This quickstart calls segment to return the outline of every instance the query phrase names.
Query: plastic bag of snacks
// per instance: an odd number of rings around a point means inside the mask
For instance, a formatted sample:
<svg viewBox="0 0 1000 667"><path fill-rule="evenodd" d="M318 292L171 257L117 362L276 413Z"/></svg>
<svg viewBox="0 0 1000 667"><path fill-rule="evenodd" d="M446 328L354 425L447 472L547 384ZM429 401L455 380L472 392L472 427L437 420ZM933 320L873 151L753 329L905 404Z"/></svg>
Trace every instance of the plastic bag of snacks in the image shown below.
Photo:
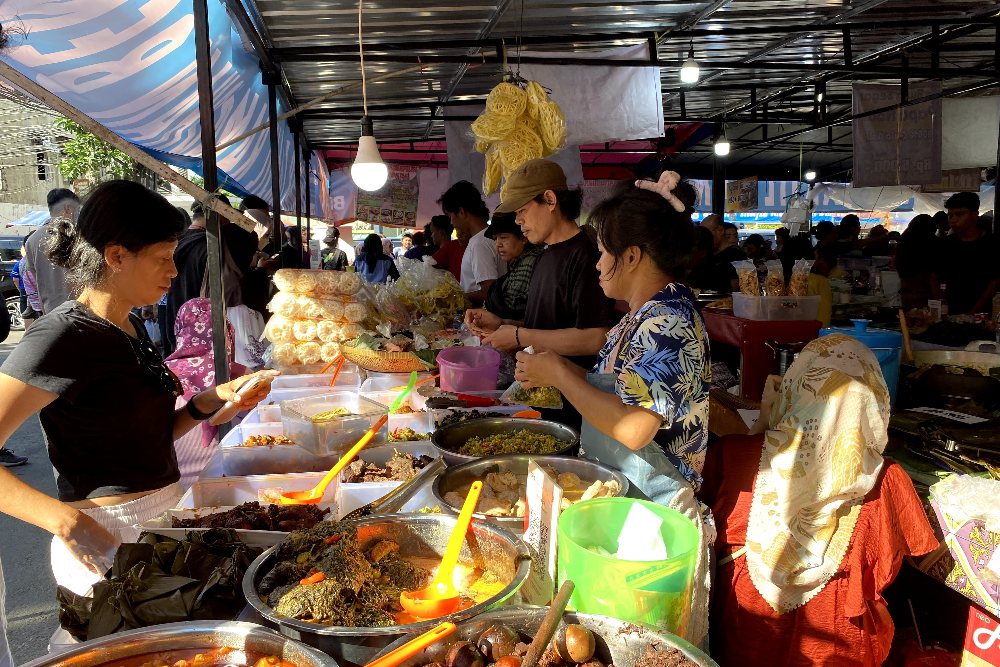
<svg viewBox="0 0 1000 667"><path fill-rule="evenodd" d="M766 274L763 292L765 296L786 296L786 291L783 266L779 260L766 261Z"/></svg>
<svg viewBox="0 0 1000 667"><path fill-rule="evenodd" d="M280 292L318 297L338 295L343 296L352 296L361 288L362 278L354 272L345 272L301 269L280 269L274 275L274 283Z"/></svg>
<svg viewBox="0 0 1000 667"><path fill-rule="evenodd" d="M756 296L761 296L762 292L757 272L757 269L753 262L747 261L740 261L732 263L737 273L739 284L740 292L747 295Z"/></svg>
<svg viewBox="0 0 1000 667"><path fill-rule="evenodd" d="M807 296L809 291L809 276L813 264L812 260L801 259L795 262L793 266L792 273L789 285L789 294L792 296Z"/></svg>

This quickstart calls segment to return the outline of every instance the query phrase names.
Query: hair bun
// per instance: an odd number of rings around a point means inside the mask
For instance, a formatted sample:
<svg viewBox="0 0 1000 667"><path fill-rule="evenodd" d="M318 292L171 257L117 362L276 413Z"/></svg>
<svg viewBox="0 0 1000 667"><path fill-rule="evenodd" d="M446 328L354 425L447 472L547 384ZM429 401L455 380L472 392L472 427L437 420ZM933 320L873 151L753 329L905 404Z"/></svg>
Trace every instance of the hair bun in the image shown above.
<svg viewBox="0 0 1000 667"><path fill-rule="evenodd" d="M43 240L42 249L53 264L63 268L70 268L72 255L78 236L78 230L73 221L64 217L57 217L50 220L46 230L47 237Z"/></svg>

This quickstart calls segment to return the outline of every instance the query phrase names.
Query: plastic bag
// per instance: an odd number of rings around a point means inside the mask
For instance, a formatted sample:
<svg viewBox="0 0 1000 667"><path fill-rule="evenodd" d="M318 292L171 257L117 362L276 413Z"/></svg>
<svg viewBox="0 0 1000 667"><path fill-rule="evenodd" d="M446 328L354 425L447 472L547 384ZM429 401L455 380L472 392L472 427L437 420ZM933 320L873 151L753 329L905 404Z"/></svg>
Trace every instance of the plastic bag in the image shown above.
<svg viewBox="0 0 1000 667"><path fill-rule="evenodd" d="M776 260L766 262L766 276L763 290L764 296L785 296L786 292L783 267L780 261Z"/></svg>
<svg viewBox="0 0 1000 667"><path fill-rule="evenodd" d="M503 403L515 405L527 405L533 407L543 408L562 409L564 405L561 393L554 387L536 387L529 389L524 388L519 381L514 381L504 392L500 399Z"/></svg>
<svg viewBox="0 0 1000 667"><path fill-rule="evenodd" d="M983 521L987 530L1000 533L1000 503L996 502L1000 494L1000 481L989 479L956 474L932 485L930 489L931 500L935 502L951 516L959 519Z"/></svg>
<svg viewBox="0 0 1000 667"><path fill-rule="evenodd" d="M740 292L747 295L756 296L761 296L762 292L757 272L757 269L753 262L747 261L738 261L732 263L737 273L739 281Z"/></svg>
<svg viewBox="0 0 1000 667"><path fill-rule="evenodd" d="M792 273L789 285L789 294L792 296L807 296L809 291L809 276L813 264L812 260L801 259L795 262L793 266Z"/></svg>

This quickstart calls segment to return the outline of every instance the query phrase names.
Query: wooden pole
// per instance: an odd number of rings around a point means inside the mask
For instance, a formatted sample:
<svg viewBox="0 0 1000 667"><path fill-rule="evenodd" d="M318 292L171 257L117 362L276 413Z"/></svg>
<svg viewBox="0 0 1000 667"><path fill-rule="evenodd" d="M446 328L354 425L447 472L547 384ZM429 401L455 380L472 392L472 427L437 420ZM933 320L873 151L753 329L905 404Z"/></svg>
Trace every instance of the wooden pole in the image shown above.
<svg viewBox="0 0 1000 667"><path fill-rule="evenodd" d="M0 60L0 76L9 82L75 122L91 133L120 150L161 178L171 183L203 204L209 209L224 217L248 231L253 231L256 222L215 197L211 197L210 192L194 183L116 134L88 115L77 109L21 73L11 65Z"/></svg>
<svg viewBox="0 0 1000 667"><path fill-rule="evenodd" d="M203 173L206 190L215 191L218 184L215 142L214 103L212 81L211 49L208 18L207 0L193 0L193 9L200 118ZM212 210L206 210L207 265L213 337L213 353L215 372L215 384L221 384L229 381L229 367L226 341L227 325L222 268L222 259L226 250L222 241L220 219Z"/></svg>

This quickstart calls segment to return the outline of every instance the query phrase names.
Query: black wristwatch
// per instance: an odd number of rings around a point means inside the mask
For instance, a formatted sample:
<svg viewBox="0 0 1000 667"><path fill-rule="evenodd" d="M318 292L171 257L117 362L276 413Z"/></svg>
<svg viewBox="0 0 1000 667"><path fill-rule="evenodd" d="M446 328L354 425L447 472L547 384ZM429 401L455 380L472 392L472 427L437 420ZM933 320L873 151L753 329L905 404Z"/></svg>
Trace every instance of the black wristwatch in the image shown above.
<svg viewBox="0 0 1000 667"><path fill-rule="evenodd" d="M188 414L196 421L203 421L208 419L215 413L213 412L205 413L200 411L194 404L194 396L186 403L185 408Z"/></svg>

